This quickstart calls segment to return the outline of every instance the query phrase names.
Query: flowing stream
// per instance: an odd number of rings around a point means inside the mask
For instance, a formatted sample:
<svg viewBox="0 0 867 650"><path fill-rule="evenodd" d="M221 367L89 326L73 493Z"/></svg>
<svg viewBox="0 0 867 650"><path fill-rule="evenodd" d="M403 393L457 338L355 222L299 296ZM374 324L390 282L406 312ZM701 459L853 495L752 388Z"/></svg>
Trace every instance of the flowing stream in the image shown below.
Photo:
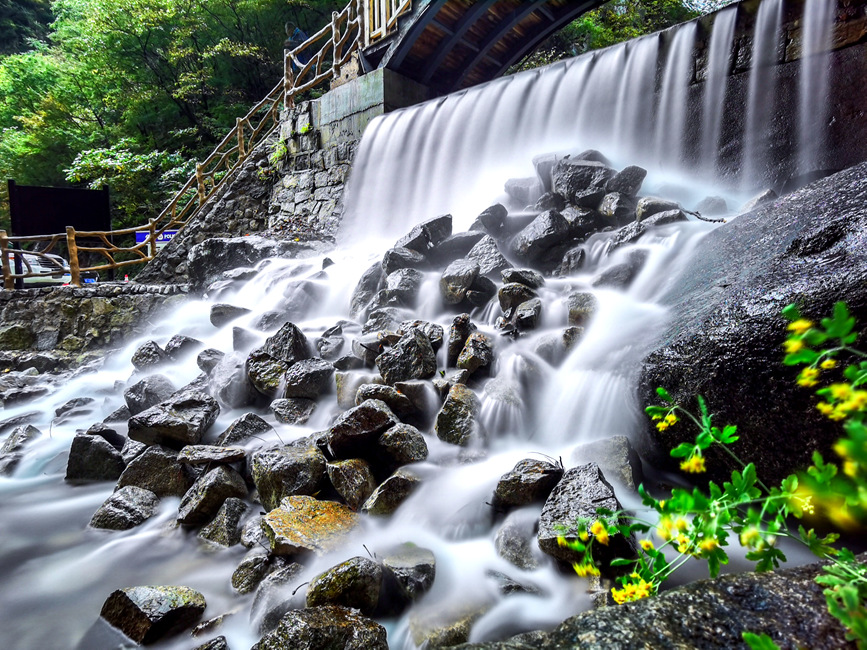
<svg viewBox="0 0 867 650"><path fill-rule="evenodd" d="M261 313L285 305L289 288L306 278L320 286L320 300L295 308L293 320L311 340L347 316L351 294L363 270L380 258L413 224L446 212L455 215L455 232L466 230L479 211L498 201L507 202L515 215L525 209L502 193L506 179L534 176L533 157L597 148L618 168L637 163L650 171L640 194L677 199L689 210L708 194L722 194L733 209L746 195L699 178L678 164L695 27L695 23L675 33L664 64L663 89L655 94L660 34L510 77L378 118L365 132L349 187L341 245L328 256L335 263L322 272L323 259L269 260L246 285L212 298L192 299L154 326L148 336L112 355L98 372L83 373L37 401L5 408L0 420L37 411L31 422L45 434L31 445L12 477L0 479L0 647L9 650L74 648L94 623L104 600L115 588L153 584L185 585L201 591L209 602L205 619L231 612L220 629L193 643L185 634L154 647L186 649L222 633L232 649L249 648L259 637L252 596L238 596L229 578L247 550L239 545L219 552L201 546L193 532L174 525L179 499L162 499L158 514L134 530L116 533L88 528L91 515L113 491L113 483L70 487L63 479L72 436L123 405L122 391L133 375L132 354L146 339L163 345L176 333L196 338L206 346L232 353L234 325L250 329ZM484 449L462 459L462 450L426 434L431 456L415 467L423 485L389 519L368 519L342 550L311 560L283 596L303 607L303 583L340 561L406 541L431 549L437 557L436 582L415 611L445 611L457 601L485 612L474 625L471 640L486 640L552 625L591 606L586 584L538 554L538 568L522 571L498 556L493 545L498 524L487 505L499 477L524 458L560 458L568 468L583 462L579 445L615 435L634 436L644 416L634 394L640 362L667 326L667 310L660 299L689 265L691 251L713 225L695 220L652 229L635 244L607 253L612 233L596 233L583 244L587 260L579 272L564 278L548 278L540 293L544 306L541 324L533 333L511 342L496 330L497 303L474 310L471 319L497 342L497 360L490 379L473 386L481 400L481 419L490 436ZM733 36L734 8L718 16L711 45L703 168L713 168L721 116L719 110ZM600 306L579 344L557 364L538 355L540 340L567 327L566 294L577 289L594 292ZM325 429L339 412L333 394L322 398L312 419L304 426L279 425L266 407L258 411L278 432L256 445L284 443ZM413 316L448 327L456 314L439 300L439 271L429 273ZM753 60L766 65L779 25L779 0L767 0L761 7ZM626 290L594 288L594 279L637 253L645 262ZM747 129L758 144L769 86L755 69ZM250 308L253 312L219 329L209 323L210 305L216 301ZM407 616L386 621L391 648L414 648ZM180 388L199 374L193 358L159 369ZM82 395L96 398L89 411L56 419L55 408ZM504 597L490 576L495 570L535 590ZM211 441L247 410L224 408L205 441ZM268 334L260 332L239 353L258 347ZM625 506L635 502L622 485L617 494ZM813 97L821 81L814 79L802 87ZM803 99L808 111L819 111L814 99ZM815 56L808 69L823 76ZM827 25L826 18L816 17L808 25ZM525 516L538 517L538 508L529 507Z"/></svg>

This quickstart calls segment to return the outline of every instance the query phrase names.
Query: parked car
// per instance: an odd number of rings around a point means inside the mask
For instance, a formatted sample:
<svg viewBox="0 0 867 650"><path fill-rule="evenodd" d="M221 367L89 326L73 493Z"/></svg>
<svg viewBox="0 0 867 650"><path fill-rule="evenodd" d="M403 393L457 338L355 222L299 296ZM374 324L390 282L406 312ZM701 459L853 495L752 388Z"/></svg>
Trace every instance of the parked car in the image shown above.
<svg viewBox="0 0 867 650"><path fill-rule="evenodd" d="M71 283L71 275L68 263L65 259L58 255L48 253L39 255L26 252L18 253L8 252L9 261L14 273L15 257L21 256L21 269L23 273L37 273L41 275L22 278L22 282L26 288L49 286L63 286ZM95 272L81 273L82 283L96 283L99 275Z"/></svg>

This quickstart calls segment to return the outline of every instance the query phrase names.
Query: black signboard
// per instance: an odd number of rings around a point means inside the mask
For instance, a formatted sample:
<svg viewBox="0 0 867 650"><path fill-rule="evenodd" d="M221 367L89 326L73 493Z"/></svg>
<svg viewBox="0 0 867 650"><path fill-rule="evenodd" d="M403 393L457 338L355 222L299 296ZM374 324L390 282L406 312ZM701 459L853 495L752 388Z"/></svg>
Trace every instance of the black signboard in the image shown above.
<svg viewBox="0 0 867 650"><path fill-rule="evenodd" d="M12 235L20 237L64 233L67 226L73 226L78 231L111 231L111 222L108 186L104 186L102 190L92 190L18 185L12 180L8 180Z"/></svg>

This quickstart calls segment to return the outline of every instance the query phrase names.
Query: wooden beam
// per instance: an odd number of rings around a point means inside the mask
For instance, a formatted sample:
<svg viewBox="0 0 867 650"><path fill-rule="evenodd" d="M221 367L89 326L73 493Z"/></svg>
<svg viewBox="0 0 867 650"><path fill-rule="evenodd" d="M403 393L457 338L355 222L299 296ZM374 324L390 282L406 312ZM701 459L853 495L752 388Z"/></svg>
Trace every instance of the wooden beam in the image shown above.
<svg viewBox="0 0 867 650"><path fill-rule="evenodd" d="M483 16L487 13L498 0L484 0L473 4L461 18L455 29L451 33L449 38L440 43L436 50L421 72L420 79L421 83L427 85L441 64L452 50L459 44L471 45L465 41L464 37L471 27ZM475 50L478 46L472 46Z"/></svg>
<svg viewBox="0 0 867 650"><path fill-rule="evenodd" d="M393 70L398 71L417 40L425 29L436 17L439 12L446 4L448 0L432 0L427 7L422 7L418 17L409 28L405 34L399 35L393 50L385 55L380 63L380 67L387 67Z"/></svg>

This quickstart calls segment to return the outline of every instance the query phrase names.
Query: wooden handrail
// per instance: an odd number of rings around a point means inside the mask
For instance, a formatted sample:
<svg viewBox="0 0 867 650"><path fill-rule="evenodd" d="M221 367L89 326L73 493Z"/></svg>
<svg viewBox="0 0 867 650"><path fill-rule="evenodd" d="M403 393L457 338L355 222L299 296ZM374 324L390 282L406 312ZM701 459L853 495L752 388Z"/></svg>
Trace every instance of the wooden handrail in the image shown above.
<svg viewBox="0 0 867 650"><path fill-rule="evenodd" d="M279 126L280 107L292 108L298 95L336 77L355 51L385 36L396 28L398 17L412 8L412 0L351 0L341 11L332 13L331 21L302 43L284 52L284 79L243 118L237 118L234 127L202 162L197 163L195 172L177 192L157 217L144 226L111 231L80 232L69 226L63 234L28 237L8 237L5 231L0 230L0 250L4 288L12 289L16 279L48 275L33 272L28 262L24 273L16 274L9 263L10 244L49 242L37 254L46 254L62 241L66 244L72 284L80 286L81 272L107 271L148 262L157 256L157 240L166 230L181 230L220 188L225 181L249 156L257 145L268 138ZM139 232L147 232L145 241L129 247L118 247L113 242L113 236L128 236ZM81 268L78 254L84 252L102 256L107 263ZM119 254L131 255L135 259L117 260ZM100 240L101 246L88 245L88 240ZM307 58L306 53L314 47L319 49Z"/></svg>

